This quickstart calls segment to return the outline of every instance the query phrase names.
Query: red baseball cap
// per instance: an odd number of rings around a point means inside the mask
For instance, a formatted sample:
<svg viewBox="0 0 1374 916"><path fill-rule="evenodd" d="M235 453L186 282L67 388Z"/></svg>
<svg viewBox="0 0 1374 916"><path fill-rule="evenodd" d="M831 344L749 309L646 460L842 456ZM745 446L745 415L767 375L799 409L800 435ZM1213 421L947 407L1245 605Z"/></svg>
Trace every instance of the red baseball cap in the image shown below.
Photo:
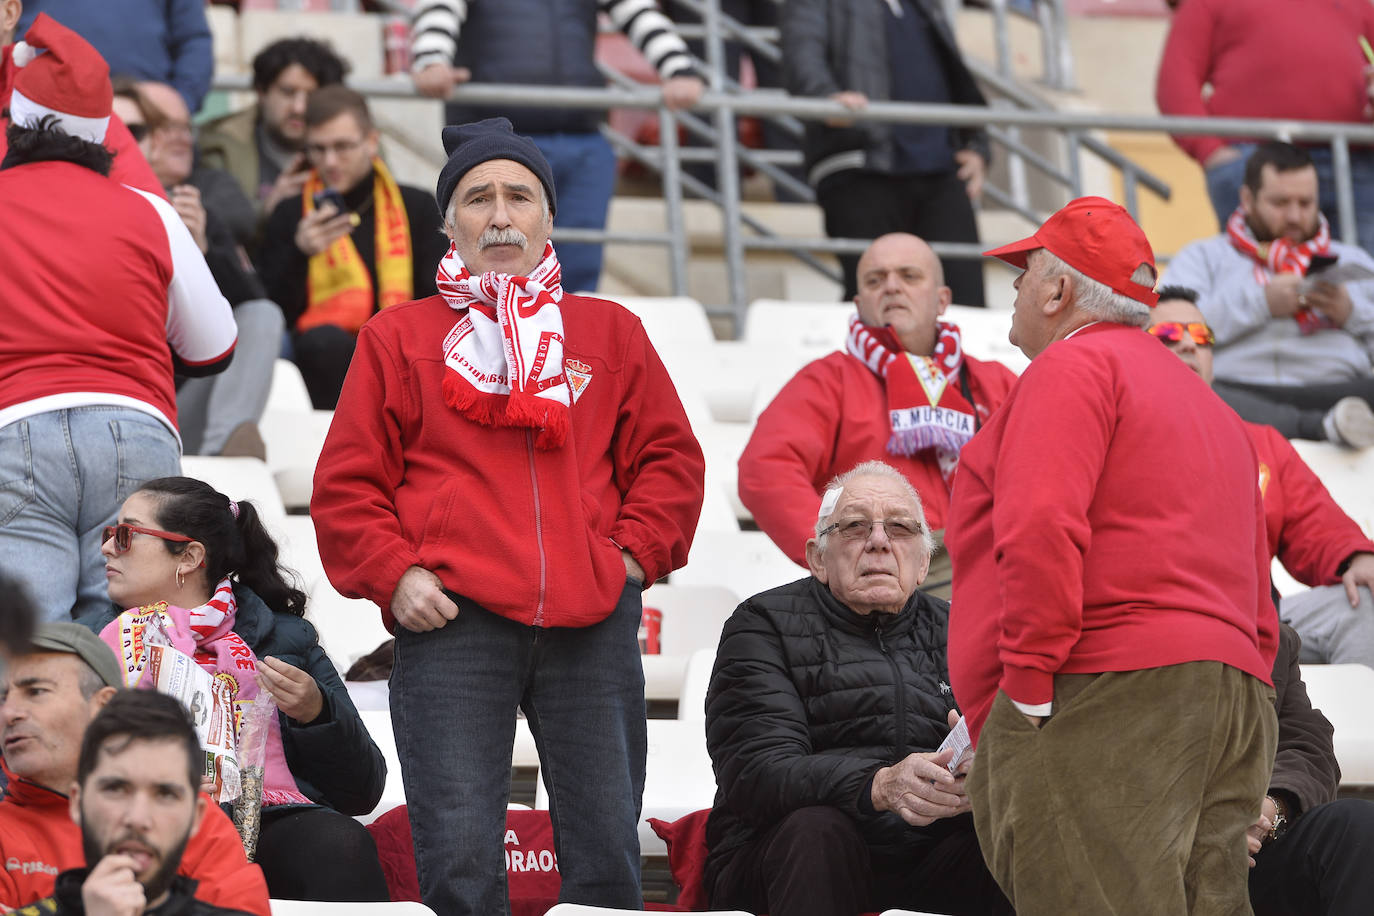
<svg viewBox="0 0 1374 916"><path fill-rule="evenodd" d="M1024 270L1030 252L1043 248L1088 277L1104 284L1116 292L1153 308L1159 300L1152 287L1135 282L1131 278L1141 264L1147 264L1157 273L1151 247L1143 232L1124 208L1102 197L1082 197L1074 200L1049 217L1039 229L1028 238L984 252Z"/></svg>

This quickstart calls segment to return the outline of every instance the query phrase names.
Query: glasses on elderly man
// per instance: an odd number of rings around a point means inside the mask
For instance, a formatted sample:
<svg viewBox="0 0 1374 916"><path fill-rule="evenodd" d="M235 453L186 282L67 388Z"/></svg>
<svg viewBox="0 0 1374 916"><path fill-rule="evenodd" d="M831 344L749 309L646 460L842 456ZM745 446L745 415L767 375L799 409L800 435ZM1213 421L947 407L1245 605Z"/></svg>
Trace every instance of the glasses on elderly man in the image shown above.
<svg viewBox="0 0 1374 916"><path fill-rule="evenodd" d="M1185 335L1190 336L1196 345L1209 347L1215 344L1215 336L1212 330L1205 322L1160 322L1147 328L1148 333L1166 343L1177 343L1183 340Z"/></svg>
<svg viewBox="0 0 1374 916"><path fill-rule="evenodd" d="M835 522L820 531L818 536L825 536L835 531L841 539L852 541L865 541L870 537L875 526L881 525L890 540L905 540L918 537L924 530L920 522L909 518L881 519L852 518Z"/></svg>
<svg viewBox="0 0 1374 916"><path fill-rule="evenodd" d="M194 538L179 534L122 523L116 525L104 527L102 535L102 543L113 540L116 551L122 553L130 548L132 535L136 533L148 535L175 542L189 543L194 541Z"/></svg>

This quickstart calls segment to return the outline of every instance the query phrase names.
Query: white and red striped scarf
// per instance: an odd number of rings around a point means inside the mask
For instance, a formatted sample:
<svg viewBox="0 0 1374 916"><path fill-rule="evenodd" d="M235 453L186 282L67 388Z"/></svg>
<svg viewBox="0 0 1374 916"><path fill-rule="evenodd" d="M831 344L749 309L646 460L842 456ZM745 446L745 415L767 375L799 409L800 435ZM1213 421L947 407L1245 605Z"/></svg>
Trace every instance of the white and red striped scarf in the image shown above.
<svg viewBox="0 0 1374 916"><path fill-rule="evenodd" d="M1263 243L1256 239L1239 206L1227 220L1227 235L1235 248L1255 261L1254 274L1257 284L1266 286L1274 274L1294 274L1305 277L1315 255L1328 255L1331 238L1329 223L1323 214L1318 213L1319 224L1317 233L1311 239L1297 243L1282 237ZM1303 334L1310 334L1318 330L1336 326L1327 315L1305 305L1293 316Z"/></svg>
<svg viewBox="0 0 1374 916"><path fill-rule="evenodd" d="M933 354L928 357L906 352L890 328L864 325L857 314L851 316L847 351L867 366L885 384L891 433L887 447L888 453L910 457L926 449L934 449L945 484L951 488L961 448L973 437L977 427L975 410L960 390L959 375L964 359L959 329L952 322L937 322L937 338Z"/></svg>
<svg viewBox="0 0 1374 916"><path fill-rule="evenodd" d="M473 277L453 245L438 266L436 281L439 294L461 316L443 341L443 355L448 368L442 388L446 402L472 420L489 426L524 427L539 430L535 445L543 450L556 448L565 442L570 424L571 391L564 370L564 329L560 306L562 298L561 269L551 243L546 243L542 259L526 277L489 272Z"/></svg>

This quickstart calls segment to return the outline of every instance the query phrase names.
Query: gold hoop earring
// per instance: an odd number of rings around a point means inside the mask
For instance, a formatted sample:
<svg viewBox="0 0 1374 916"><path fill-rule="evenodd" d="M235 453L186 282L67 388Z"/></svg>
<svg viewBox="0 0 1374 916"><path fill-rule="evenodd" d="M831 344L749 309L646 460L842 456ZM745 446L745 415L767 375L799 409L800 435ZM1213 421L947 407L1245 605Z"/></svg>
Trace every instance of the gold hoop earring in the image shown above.
<svg viewBox="0 0 1374 916"><path fill-rule="evenodd" d="M184 575L182 571L178 569L176 574L177 584L177 588L180 589L184 586Z"/></svg>

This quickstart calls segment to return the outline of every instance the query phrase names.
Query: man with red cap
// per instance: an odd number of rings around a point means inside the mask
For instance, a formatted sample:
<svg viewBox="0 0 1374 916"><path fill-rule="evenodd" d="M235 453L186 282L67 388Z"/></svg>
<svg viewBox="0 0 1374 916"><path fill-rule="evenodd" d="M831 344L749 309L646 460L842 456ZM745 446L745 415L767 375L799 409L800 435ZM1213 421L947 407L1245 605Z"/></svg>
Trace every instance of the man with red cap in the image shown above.
<svg viewBox="0 0 1374 916"><path fill-rule="evenodd" d="M144 157L130 131L117 115L112 114L107 128L104 144L116 155L110 170L111 177L120 183L159 194L163 193L161 186ZM0 158L4 155L7 145L3 129L8 122L3 113L8 109L15 76L18 70L13 57L16 28L23 11L21 0L0 0Z"/></svg>
<svg viewBox="0 0 1374 916"><path fill-rule="evenodd" d="M1020 914L1248 912L1245 832L1258 819L1275 751L1277 729L1270 684L1279 624L1270 598L1268 553L1254 451L1237 416L1193 373L1141 330L1156 302L1154 256L1141 230L1121 207L1101 198L1080 198L1056 213L1030 238L988 252L1020 268L1010 340L1032 360L1005 402L963 450L948 520L947 544L955 572L948 645L951 682L978 753L968 784L979 841L990 868Z"/></svg>
<svg viewBox="0 0 1374 916"><path fill-rule="evenodd" d="M105 62L81 37L42 14L12 56L19 69L12 83L7 153L0 165L0 246L7 267L0 275L0 481L0 564L24 584L44 619L57 620L98 609L108 603L100 546L102 527L112 522L122 502L141 481L180 471L173 370L191 376L214 374L228 365L237 338L233 317L188 229L163 197L108 181L112 155L102 144L110 120L112 90Z"/></svg>

